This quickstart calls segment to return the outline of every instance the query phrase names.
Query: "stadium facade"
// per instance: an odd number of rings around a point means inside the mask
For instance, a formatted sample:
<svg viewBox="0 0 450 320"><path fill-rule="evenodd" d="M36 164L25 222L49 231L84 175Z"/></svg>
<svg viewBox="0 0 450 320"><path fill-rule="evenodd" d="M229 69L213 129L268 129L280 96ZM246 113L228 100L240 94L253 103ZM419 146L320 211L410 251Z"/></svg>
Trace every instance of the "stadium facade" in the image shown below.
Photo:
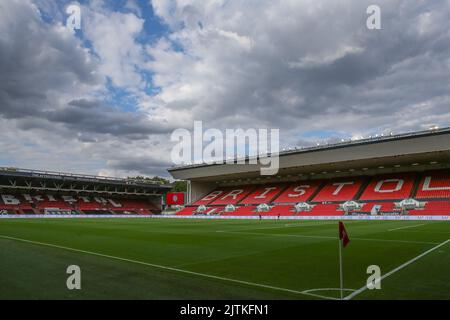
<svg viewBox="0 0 450 320"><path fill-rule="evenodd" d="M0 214L6 215L17 214L86 214L90 215L109 214L129 214L148 215L161 212L162 197L170 190L171 186L149 181L76 174L0 167Z"/></svg>
<svg viewBox="0 0 450 320"><path fill-rule="evenodd" d="M358 140L300 149L296 148L279 153L280 170L276 176L260 176L260 165L244 164L205 164L175 167L168 170L174 178L188 181L188 205L177 215L221 215L240 216L271 215L284 216L357 215L450 215L450 127L397 135L389 134Z"/></svg>

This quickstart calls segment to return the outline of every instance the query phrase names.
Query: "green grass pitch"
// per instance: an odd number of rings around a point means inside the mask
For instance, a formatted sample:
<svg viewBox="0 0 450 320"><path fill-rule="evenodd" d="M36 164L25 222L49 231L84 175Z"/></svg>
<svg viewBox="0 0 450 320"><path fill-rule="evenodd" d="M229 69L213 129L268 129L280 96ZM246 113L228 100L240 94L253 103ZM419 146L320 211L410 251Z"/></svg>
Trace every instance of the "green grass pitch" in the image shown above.
<svg viewBox="0 0 450 320"><path fill-rule="evenodd" d="M0 299L329 299L338 298L339 276L337 229L337 221L249 220L149 219L0 219ZM347 221L346 226L352 242L344 250L344 288L356 290L364 287L368 277L367 266L380 265L382 275L381 290L360 290L351 299L450 299L450 222L420 221ZM78 265L81 269L81 290L68 290L66 286L66 270L69 265Z"/></svg>

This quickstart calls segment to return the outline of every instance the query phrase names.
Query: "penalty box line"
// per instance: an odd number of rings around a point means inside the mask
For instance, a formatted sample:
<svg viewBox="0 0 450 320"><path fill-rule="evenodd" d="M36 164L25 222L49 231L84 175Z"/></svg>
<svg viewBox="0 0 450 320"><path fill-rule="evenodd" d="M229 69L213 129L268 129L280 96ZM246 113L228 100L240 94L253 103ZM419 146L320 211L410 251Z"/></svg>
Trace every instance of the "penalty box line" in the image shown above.
<svg viewBox="0 0 450 320"><path fill-rule="evenodd" d="M419 225L405 226L391 229L387 230L390 232L393 231L406 229L418 227L423 226L428 224L417 224Z"/></svg>
<svg viewBox="0 0 450 320"><path fill-rule="evenodd" d="M218 230L215 232L228 232L254 230L261 230L276 229L293 228L315 226L333 225L337 225L337 222L315 223L305 222L307 223L299 224L295 223L294 225L290 224L278 225L274 223L275 224L270 224L270 226L262 227L252 227L256 223L248 224L239 228L228 229L224 230Z"/></svg>
<svg viewBox="0 0 450 320"><path fill-rule="evenodd" d="M55 248L75 252L106 258L147 266L159 269L165 270L208 278L218 280L235 283L256 287L278 291L281 291L290 293L303 295L320 297L324 299L332 299L334 298L323 296L315 295L305 292L262 284L250 282L242 280L235 279L218 276L207 274L166 266L154 264L136 260L120 257L103 254L95 252L78 249L47 243L35 241L19 238L2 235L0 235L0 238L16 241L27 243Z"/></svg>
<svg viewBox="0 0 450 320"><path fill-rule="evenodd" d="M269 237L288 237L303 238L318 239L333 240L337 240L337 236L325 236L315 235L293 234L286 234L264 233L251 232L231 231L226 231L220 230L214 232L219 233L229 234L244 235L249 235ZM394 243L417 244L429 244L433 245L440 244L435 242L413 241L390 239L363 238L353 237L350 239L356 240L374 242L389 242Z"/></svg>
<svg viewBox="0 0 450 320"><path fill-rule="evenodd" d="M375 285L379 283L386 278L401 270L422 258L432 252L436 250L450 242L450 239L447 240L435 246L419 255L404 263L396 268L385 274L380 278L375 281ZM364 286L359 289L345 297L344 300L349 300L360 294L369 288L366 286Z"/></svg>

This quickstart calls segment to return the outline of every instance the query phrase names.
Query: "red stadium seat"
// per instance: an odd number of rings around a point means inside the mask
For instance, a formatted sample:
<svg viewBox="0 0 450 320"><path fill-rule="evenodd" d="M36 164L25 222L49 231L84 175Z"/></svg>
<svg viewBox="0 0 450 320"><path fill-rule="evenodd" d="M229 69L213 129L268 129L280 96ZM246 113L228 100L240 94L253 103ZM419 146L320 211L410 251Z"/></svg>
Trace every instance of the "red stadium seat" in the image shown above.
<svg viewBox="0 0 450 320"><path fill-rule="evenodd" d="M32 207L33 202L29 202L25 199L23 195L19 195L3 194L0 197L0 209L9 210L11 211L22 212L29 214L34 214L35 212L33 206Z"/></svg>
<svg viewBox="0 0 450 320"><path fill-rule="evenodd" d="M366 213L371 213L373 208L376 206L379 208L378 212L383 213L390 213L397 212L401 211L399 209L395 209L395 206L393 202L370 202L366 203L363 203L363 205L361 209L356 211Z"/></svg>
<svg viewBox="0 0 450 320"><path fill-rule="evenodd" d="M225 192L219 196L218 196L216 200L211 203L211 205L219 205L236 204L247 196L255 187L253 186L245 186L241 187L236 187L230 188Z"/></svg>
<svg viewBox="0 0 450 320"><path fill-rule="evenodd" d="M209 206L205 209L207 210L202 213L204 215L218 215L222 213L224 209L224 207L222 206ZM198 206L189 206L191 207L186 207L176 213L176 215L189 215L200 214L196 212L198 208Z"/></svg>
<svg viewBox="0 0 450 320"><path fill-rule="evenodd" d="M348 178L344 179L338 179L329 181L320 191L314 198L312 201L314 202L343 201L353 200L360 189L363 182L363 178Z"/></svg>
<svg viewBox="0 0 450 320"><path fill-rule="evenodd" d="M296 215L296 212L293 205L274 205L269 212L270 215L274 215L275 216L279 215L282 216L289 216Z"/></svg>
<svg viewBox="0 0 450 320"><path fill-rule="evenodd" d="M450 171L433 171L424 174L418 186L417 195L413 194L417 173L403 173L374 176L370 178L366 177L356 177L342 178L325 181L321 180L295 182L286 187L283 183L254 186L230 187L218 188L202 199L196 202L195 205L204 204L209 206L208 210L213 206L223 206L213 213L229 216L250 215L274 216L307 215L316 216L325 215L345 215L344 210L340 209L340 205L350 200L355 200L362 205L361 209L353 211L357 213L370 214L374 211L378 213L401 213L400 209L396 208L395 203L408 198L427 199L449 199L449 202L441 201L427 202L424 209L411 210L411 214L418 215L450 215ZM294 208L294 203L309 202L314 206L311 211L297 213ZM256 212L256 206L263 203L274 204L269 211L260 213ZM234 212L222 212L226 204L238 205L238 209ZM361 187L368 181L366 188Z"/></svg>
<svg viewBox="0 0 450 320"><path fill-rule="evenodd" d="M146 201L140 200L122 199L118 199L120 200L114 200L113 203L115 204L109 203L108 202L108 207L115 211L122 211L145 210L149 210L154 208L154 206L150 203Z"/></svg>
<svg viewBox="0 0 450 320"><path fill-rule="evenodd" d="M199 206L204 205L208 205L212 203L214 201L220 196L221 196L228 191L232 189L229 187L222 187L224 188L220 188L216 189L208 194L202 198L193 203L192 205Z"/></svg>
<svg viewBox="0 0 450 320"><path fill-rule="evenodd" d="M176 213L177 216L186 216L193 215L197 209L197 207L185 207Z"/></svg>
<svg viewBox="0 0 450 320"><path fill-rule="evenodd" d="M339 210L339 205L337 204L318 204L313 206L312 210L308 212L299 212L298 215L315 216L337 216L344 215L343 211Z"/></svg>
<svg viewBox="0 0 450 320"><path fill-rule="evenodd" d="M256 211L256 207L254 206L241 206L243 207L239 207L233 212L224 212L220 215L227 216L253 216L259 214L254 211Z"/></svg>
<svg viewBox="0 0 450 320"><path fill-rule="evenodd" d="M8 195L2 194L0 197L0 209L19 210L29 213L45 213L45 209L78 210L91 213L103 212L110 213L128 213L149 214L160 211L154 204L145 200L123 199L108 199L100 197L86 197L82 196L78 197L47 195Z"/></svg>
<svg viewBox="0 0 450 320"><path fill-rule="evenodd" d="M283 184L274 184L272 185L267 185L261 186L251 193L240 202L240 204L256 204L269 203L287 187Z"/></svg>
<svg viewBox="0 0 450 320"><path fill-rule="evenodd" d="M414 181L416 176L415 174L397 174L393 175L389 175L377 176L373 177L371 181L365 190L360 198L361 201L370 200L392 200L396 199L400 200L405 199L410 197L414 185Z"/></svg>
<svg viewBox="0 0 450 320"><path fill-rule="evenodd" d="M311 181L298 182L291 185L278 197L272 202L276 203L292 203L305 202L309 200L310 198L318 188L321 185L322 181L315 180Z"/></svg>
<svg viewBox="0 0 450 320"><path fill-rule="evenodd" d="M408 213L411 215L443 215L447 216L450 215L450 201L431 201L426 203L424 208L415 210L412 210Z"/></svg>
<svg viewBox="0 0 450 320"><path fill-rule="evenodd" d="M4 209L10 209L19 208L19 206L23 203L23 199L19 199L19 197L15 195L0 194L0 207Z"/></svg>
<svg viewBox="0 0 450 320"><path fill-rule="evenodd" d="M223 206L211 206L207 209L206 213L210 215L217 215L221 214L224 210L225 207Z"/></svg>
<svg viewBox="0 0 450 320"><path fill-rule="evenodd" d="M439 171L437 172L429 172L424 174L419 185L415 198L419 199L440 198L450 198L450 171Z"/></svg>
<svg viewBox="0 0 450 320"><path fill-rule="evenodd" d="M100 203L94 201L90 202L85 202L82 200L81 200L77 202L77 204L78 208L83 211L86 210L107 210L108 208L107 206Z"/></svg>
<svg viewBox="0 0 450 320"><path fill-rule="evenodd" d="M69 203L59 199L55 199L55 201L46 200L44 201L39 201L35 202L37 208L41 210L50 208L63 209L68 210L72 209L72 208Z"/></svg>

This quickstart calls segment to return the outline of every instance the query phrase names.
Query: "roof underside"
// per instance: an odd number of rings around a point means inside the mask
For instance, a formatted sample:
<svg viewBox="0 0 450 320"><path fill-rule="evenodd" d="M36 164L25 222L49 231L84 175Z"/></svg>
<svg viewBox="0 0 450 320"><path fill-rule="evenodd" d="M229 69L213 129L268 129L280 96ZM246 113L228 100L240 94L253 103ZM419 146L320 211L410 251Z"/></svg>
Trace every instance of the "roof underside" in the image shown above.
<svg viewBox="0 0 450 320"><path fill-rule="evenodd" d="M294 175L329 174L341 174L357 172L385 171L384 168L393 168L397 171L404 171L413 170L436 168L445 168L450 167L450 129L440 129L442 130L431 131L372 140L343 144L284 153L280 154L280 169L277 175L273 178L261 176L259 165L215 164L176 168L168 169L174 178L195 181L218 181L252 179L271 179L282 178Z"/></svg>

